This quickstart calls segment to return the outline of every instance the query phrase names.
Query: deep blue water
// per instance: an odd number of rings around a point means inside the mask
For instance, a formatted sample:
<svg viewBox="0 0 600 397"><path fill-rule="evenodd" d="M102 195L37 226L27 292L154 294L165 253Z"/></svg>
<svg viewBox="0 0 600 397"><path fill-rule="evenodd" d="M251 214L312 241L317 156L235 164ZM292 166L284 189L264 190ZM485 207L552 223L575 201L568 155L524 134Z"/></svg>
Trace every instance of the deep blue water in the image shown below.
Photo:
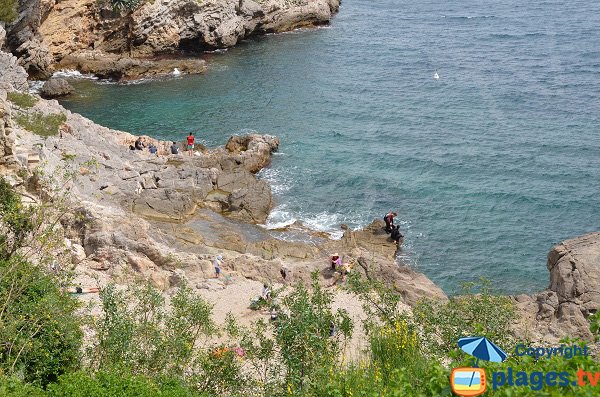
<svg viewBox="0 0 600 397"><path fill-rule="evenodd" d="M360 227L391 209L397 209L407 236L403 257L450 293L457 289L459 282L486 276L504 292L530 292L547 286L546 254L555 243L600 228L600 3L593 1L492 1L459 0L448 4L439 1L347 0L330 28L270 36L249 41L228 52L208 55L210 69L206 75L128 85L77 83L81 94L63 105L107 126L163 138L181 139L192 130L208 145L222 145L230 134L252 130L281 136L281 152L263 176L272 181L278 204L270 223L300 219L313 227L334 231L341 222Z"/></svg>

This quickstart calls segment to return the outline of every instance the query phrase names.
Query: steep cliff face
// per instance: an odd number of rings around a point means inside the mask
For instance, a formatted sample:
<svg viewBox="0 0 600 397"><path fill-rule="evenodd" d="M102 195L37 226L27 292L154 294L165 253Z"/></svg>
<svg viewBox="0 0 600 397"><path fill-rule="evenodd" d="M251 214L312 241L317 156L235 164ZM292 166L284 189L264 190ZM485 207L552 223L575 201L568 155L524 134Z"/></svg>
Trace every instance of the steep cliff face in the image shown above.
<svg viewBox="0 0 600 397"><path fill-rule="evenodd" d="M20 63L32 77L43 78L48 76L48 70L52 62L52 58L48 47L39 31L40 26L48 14L53 8L57 0L21 0L19 3L18 16L15 21L6 26L7 35L6 46L9 50L20 59Z"/></svg>
<svg viewBox="0 0 600 397"><path fill-rule="evenodd" d="M68 55L72 58L97 60L107 53L136 58L168 54L179 54L183 51L195 51L233 46L243 39L258 34L285 31L301 27L327 24L339 8L340 0L163 0L147 1L132 13L113 11L108 0L22 0L19 10L19 16L15 22L8 26L8 48L22 60L22 64L30 74L36 77L46 77L52 70L69 65L56 66Z"/></svg>

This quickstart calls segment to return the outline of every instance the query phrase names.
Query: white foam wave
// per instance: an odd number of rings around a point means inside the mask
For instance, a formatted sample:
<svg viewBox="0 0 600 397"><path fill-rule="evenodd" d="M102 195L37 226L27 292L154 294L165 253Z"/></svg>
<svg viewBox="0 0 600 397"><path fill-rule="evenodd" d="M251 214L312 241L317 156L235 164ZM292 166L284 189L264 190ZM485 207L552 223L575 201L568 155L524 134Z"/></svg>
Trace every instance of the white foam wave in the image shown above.
<svg viewBox="0 0 600 397"><path fill-rule="evenodd" d="M40 91L44 83L44 81L40 81L34 80L29 82L29 93L32 94L39 94Z"/></svg>
<svg viewBox="0 0 600 397"><path fill-rule="evenodd" d="M329 234L330 238L335 239L339 239L343 236L343 232L340 228L341 221L340 220L340 214L322 212L313 216L305 217L301 217L302 223L309 228L317 231L324 232Z"/></svg>
<svg viewBox="0 0 600 397"><path fill-rule="evenodd" d="M269 230L280 229L287 227L295 223L297 220L292 214L284 209L285 205L274 209L270 214L264 226L263 227Z"/></svg>
<svg viewBox="0 0 600 397"><path fill-rule="evenodd" d="M83 74L80 72L76 70L75 70L66 69L55 72L52 77L68 78L85 79L94 80L98 80L98 77L92 74Z"/></svg>
<svg viewBox="0 0 600 397"><path fill-rule="evenodd" d="M280 169L272 168L265 168L259 172L259 176L265 180L270 184L273 194L277 195L281 194L290 190L292 185L289 179Z"/></svg>
<svg viewBox="0 0 600 397"><path fill-rule="evenodd" d="M208 50L203 52L206 53L211 54L215 53L217 54L224 53L228 51L228 48L221 48L223 49Z"/></svg>

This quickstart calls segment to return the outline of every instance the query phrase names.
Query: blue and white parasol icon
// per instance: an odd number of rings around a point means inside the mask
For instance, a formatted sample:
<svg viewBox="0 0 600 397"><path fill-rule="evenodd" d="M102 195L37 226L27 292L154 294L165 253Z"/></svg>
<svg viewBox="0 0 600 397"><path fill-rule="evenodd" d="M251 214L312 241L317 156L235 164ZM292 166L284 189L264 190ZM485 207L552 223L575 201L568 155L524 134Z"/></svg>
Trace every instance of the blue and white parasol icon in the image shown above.
<svg viewBox="0 0 600 397"><path fill-rule="evenodd" d="M467 353L477 358L477 362L475 366L476 368L480 359L485 361L500 362L504 361L508 355L501 349L485 337L463 337L458 340L458 346Z"/></svg>

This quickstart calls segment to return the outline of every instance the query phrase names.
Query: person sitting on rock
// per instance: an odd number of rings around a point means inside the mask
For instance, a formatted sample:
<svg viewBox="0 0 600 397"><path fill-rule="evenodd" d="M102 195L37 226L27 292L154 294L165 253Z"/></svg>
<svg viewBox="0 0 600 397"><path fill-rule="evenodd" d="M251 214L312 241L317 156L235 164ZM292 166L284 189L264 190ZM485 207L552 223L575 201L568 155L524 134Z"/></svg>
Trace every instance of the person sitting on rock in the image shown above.
<svg viewBox="0 0 600 397"><path fill-rule="evenodd" d="M385 226L386 224L385 229L386 233L391 233L394 223L393 224L394 219L398 214L395 212L390 211L384 216Z"/></svg>
<svg viewBox="0 0 600 397"><path fill-rule="evenodd" d="M179 148L176 142L173 142L171 148L170 146L171 154L179 154Z"/></svg>
<svg viewBox="0 0 600 397"><path fill-rule="evenodd" d="M400 246L400 239L404 237L400 231L399 229L399 225L397 226L392 226L391 237L391 239L395 242L398 247Z"/></svg>
<svg viewBox="0 0 600 397"><path fill-rule="evenodd" d="M152 144L150 144L149 148L149 152L152 154L157 154L158 150L157 147Z"/></svg>
<svg viewBox="0 0 600 397"><path fill-rule="evenodd" d="M140 137L138 137L134 144L135 149L138 150L143 150L145 147L144 143L142 142L142 138Z"/></svg>
<svg viewBox="0 0 600 397"><path fill-rule="evenodd" d="M335 271L342 263L341 259L338 254L339 253L334 253L331 258L330 264L331 268L331 270Z"/></svg>

